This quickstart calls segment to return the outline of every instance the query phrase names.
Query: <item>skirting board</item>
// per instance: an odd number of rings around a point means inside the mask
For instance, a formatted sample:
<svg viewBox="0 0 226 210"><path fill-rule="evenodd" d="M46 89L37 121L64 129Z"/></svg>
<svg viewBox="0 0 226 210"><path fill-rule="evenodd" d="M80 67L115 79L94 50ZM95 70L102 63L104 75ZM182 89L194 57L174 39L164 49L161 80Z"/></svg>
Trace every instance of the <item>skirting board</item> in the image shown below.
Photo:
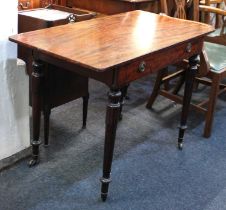
<svg viewBox="0 0 226 210"><path fill-rule="evenodd" d="M31 156L31 146L29 146L29 147L11 156L4 159L0 160L0 171L4 170L4 169L8 168L13 165L17 162L23 159L29 157L27 156Z"/></svg>

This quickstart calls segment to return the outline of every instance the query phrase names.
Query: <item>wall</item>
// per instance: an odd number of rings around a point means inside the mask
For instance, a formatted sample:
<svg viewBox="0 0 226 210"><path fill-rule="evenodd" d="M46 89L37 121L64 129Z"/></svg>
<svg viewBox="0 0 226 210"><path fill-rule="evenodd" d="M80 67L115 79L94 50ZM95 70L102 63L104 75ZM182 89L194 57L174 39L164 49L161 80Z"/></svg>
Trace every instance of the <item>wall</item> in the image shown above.
<svg viewBox="0 0 226 210"><path fill-rule="evenodd" d="M0 8L0 77L0 160L9 157L22 150L28 147L30 143L29 124L29 117L28 94L28 78L25 74L25 68L24 64L18 65L16 57L17 51L16 45L8 41L8 36L17 33L17 0L8 0L3 2Z"/></svg>

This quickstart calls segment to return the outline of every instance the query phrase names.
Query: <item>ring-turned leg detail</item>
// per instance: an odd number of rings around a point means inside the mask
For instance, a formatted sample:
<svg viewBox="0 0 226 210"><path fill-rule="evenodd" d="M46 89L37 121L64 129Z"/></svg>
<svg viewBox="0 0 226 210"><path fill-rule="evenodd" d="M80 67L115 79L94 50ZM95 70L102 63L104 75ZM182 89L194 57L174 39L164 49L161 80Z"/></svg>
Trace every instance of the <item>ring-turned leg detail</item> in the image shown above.
<svg viewBox="0 0 226 210"><path fill-rule="evenodd" d="M109 101L108 106L107 104L106 121L105 140L104 151L103 172L103 176L101 179L102 186L101 189L101 197L104 202L107 199L108 191L109 184L111 180L110 178L111 168L113 156L114 146L116 133L117 125L118 120L120 111L120 104L121 92L117 90L111 90L108 95Z"/></svg>
<svg viewBox="0 0 226 210"><path fill-rule="evenodd" d="M185 87L184 93L182 110L180 123L179 130L178 143L178 147L181 151L183 147L183 144L184 134L187 127L186 122L187 124L187 118L189 110L192 93L193 85L195 76L197 72L198 66L197 68L198 60L198 55L196 55L189 58L189 68L186 70Z"/></svg>
<svg viewBox="0 0 226 210"><path fill-rule="evenodd" d="M108 193L108 188L109 184L111 181L110 176L107 180L107 178L102 178L104 177L100 178L101 184L102 182L102 186L101 197L102 201L106 201ZM107 188L105 191L107 192L104 192L104 188L103 190L104 186L108 187Z"/></svg>
<svg viewBox="0 0 226 210"><path fill-rule="evenodd" d="M187 126L178 126L179 130L178 145L178 149L181 150L183 149L183 139L185 131L187 128Z"/></svg>
<svg viewBox="0 0 226 210"><path fill-rule="evenodd" d="M31 145L32 145L32 158L29 162L29 165L30 167L36 165L39 161L39 146L41 143L40 138L39 140L40 130L40 118L41 114L42 98L43 78L44 77L43 70L44 65L39 61L34 61L32 65L33 65L32 80L32 111L33 131L33 137Z"/></svg>

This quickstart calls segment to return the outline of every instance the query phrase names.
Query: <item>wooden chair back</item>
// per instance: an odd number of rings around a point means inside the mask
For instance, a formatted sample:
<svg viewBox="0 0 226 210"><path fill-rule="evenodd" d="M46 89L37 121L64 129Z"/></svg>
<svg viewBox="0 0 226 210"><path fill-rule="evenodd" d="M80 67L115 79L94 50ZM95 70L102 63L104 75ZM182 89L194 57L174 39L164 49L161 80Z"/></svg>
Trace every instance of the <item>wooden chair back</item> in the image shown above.
<svg viewBox="0 0 226 210"><path fill-rule="evenodd" d="M199 21L199 9L198 11L199 5L199 0L187 0L189 1L183 0L160 0L161 12L164 13L169 16L182 19L188 19L190 20Z"/></svg>
<svg viewBox="0 0 226 210"><path fill-rule="evenodd" d="M201 17L204 18L203 21L208 24L212 24L211 23L209 16L211 16L211 14L217 15L216 17L216 21L218 16L218 20L215 25L216 31L209 36L206 37L206 41L209 42L218 44L226 46L226 7L225 9L221 9L210 6L202 5L199 6L199 7L202 14Z"/></svg>
<svg viewBox="0 0 226 210"><path fill-rule="evenodd" d="M200 5L211 6L211 5L219 9L222 9L223 4L225 4L226 6L226 0L200 0ZM214 20L214 24L216 27L217 29L220 25L221 19L220 15L212 16L208 13L205 13L205 19L206 23L210 23L213 19Z"/></svg>

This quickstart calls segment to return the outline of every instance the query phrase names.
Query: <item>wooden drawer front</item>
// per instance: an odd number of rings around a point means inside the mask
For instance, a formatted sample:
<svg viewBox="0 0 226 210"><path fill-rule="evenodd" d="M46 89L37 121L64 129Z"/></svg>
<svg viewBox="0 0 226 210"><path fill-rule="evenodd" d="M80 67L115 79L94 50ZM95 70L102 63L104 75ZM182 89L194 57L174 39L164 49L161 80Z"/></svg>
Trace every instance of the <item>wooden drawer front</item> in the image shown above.
<svg viewBox="0 0 226 210"><path fill-rule="evenodd" d="M184 59L188 59L190 57L195 54L199 54L200 53L202 49L203 43L202 41L200 42L196 40L196 41L184 43L181 44L176 47L171 47L162 51L154 53L154 54L140 58L130 64L124 66L119 69L118 78L118 86L122 86L127 84L135 80L143 77L151 73L153 73L172 64L176 63Z"/></svg>

